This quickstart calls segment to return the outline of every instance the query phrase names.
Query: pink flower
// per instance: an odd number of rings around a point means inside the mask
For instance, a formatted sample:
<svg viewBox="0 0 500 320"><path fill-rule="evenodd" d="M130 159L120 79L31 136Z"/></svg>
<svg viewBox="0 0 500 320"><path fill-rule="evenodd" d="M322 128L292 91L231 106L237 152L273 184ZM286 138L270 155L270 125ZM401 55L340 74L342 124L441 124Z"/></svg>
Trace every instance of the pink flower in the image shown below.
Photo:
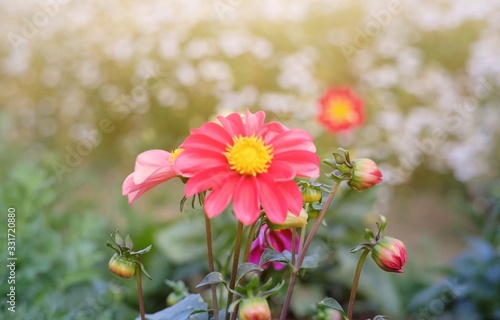
<svg viewBox="0 0 500 320"><path fill-rule="evenodd" d="M260 260L265 248L268 248L266 241L265 235L267 231L267 239L269 243L275 250L279 252L283 252L286 250L290 252L292 251L292 232L296 232L292 229L285 229L277 231L273 231L266 226L268 225L261 226L261 228L258 236L252 244L248 262L259 264ZM271 262L275 270L279 270L283 269L285 265L279 262ZM297 235L296 240L296 251L298 250L299 242L299 238ZM269 263L265 263L262 267L266 269Z"/></svg>
<svg viewBox="0 0 500 320"><path fill-rule="evenodd" d="M161 150L149 150L138 155L136 159L134 172L127 176L122 186L122 194L128 196L129 204L131 204L144 193L159 184L179 175L173 163L178 154L179 154L184 150L178 149L171 153Z"/></svg>
<svg viewBox="0 0 500 320"><path fill-rule="evenodd" d="M348 185L352 188L358 191L361 191L371 187L381 182L382 180L382 173L378 168L375 162L370 159L363 158L352 160L354 167L351 178L348 182Z"/></svg>
<svg viewBox="0 0 500 320"><path fill-rule="evenodd" d="M277 122L264 123L265 113L261 111L253 114L247 110L245 117L235 113L218 118L221 124L210 122L197 129L192 130L190 135L183 144L184 152L177 158L175 165L182 174L189 179L186 185L185 196L189 197L204 191L211 190L205 201L204 208L208 217L212 218L220 214L232 201L234 212L238 220L247 225L254 223L259 217L262 206L269 220L274 223L283 223L289 210L298 216L302 207L301 193L293 178L298 177L315 177L319 175L319 161L311 135L302 129L289 129Z"/></svg>
<svg viewBox="0 0 500 320"><path fill-rule="evenodd" d="M372 251L372 257L378 266L385 271L390 272L401 273L403 272L402 268L405 263L407 259L407 255L405 246L403 242L397 239L389 237L383 237L382 239L378 240Z"/></svg>
<svg viewBox="0 0 500 320"><path fill-rule="evenodd" d="M349 88L329 88L319 101L320 111L318 117L318 121L330 132L334 133L350 129L363 123L364 119L363 101Z"/></svg>

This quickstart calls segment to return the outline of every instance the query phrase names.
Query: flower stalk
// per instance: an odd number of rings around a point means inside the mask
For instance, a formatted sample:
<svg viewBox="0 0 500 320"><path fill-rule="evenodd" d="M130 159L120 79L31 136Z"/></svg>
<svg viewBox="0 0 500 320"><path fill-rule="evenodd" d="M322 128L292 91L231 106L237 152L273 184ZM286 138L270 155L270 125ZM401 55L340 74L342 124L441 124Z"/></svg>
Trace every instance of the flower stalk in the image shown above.
<svg viewBox="0 0 500 320"><path fill-rule="evenodd" d="M240 251L242 239L243 229L243 223L238 221L237 233L234 250L233 261L230 283L228 293L227 306L229 307L233 301L233 292L235 288L236 282L237 272L239 261ZM230 314L226 313L225 320L230 320ZM236 317L236 313L233 313L233 316Z"/></svg>
<svg viewBox="0 0 500 320"><path fill-rule="evenodd" d="M286 320L287 315L293 292L293 289L297 279L299 272L301 266L303 262L309 247L310 246L315 235L330 205L333 200L340 185L340 182L337 182L334 186L323 207L322 210L306 240L303 247L300 250L298 258L290 277L290 281L285 300L281 313L280 320Z"/></svg>
<svg viewBox="0 0 500 320"><path fill-rule="evenodd" d="M362 268L367 256L370 251L369 249L365 249L360 257L355 273L351 290L348 308L347 318L352 320L352 317L353 309L359 281L361 274Z"/></svg>
<svg viewBox="0 0 500 320"><path fill-rule="evenodd" d="M214 264L213 251L212 244L211 225L210 220L205 214L205 223L207 242L207 249L209 265L209 269L210 273L215 271ZM218 302L216 285L212 283L211 287L213 304L214 312L214 320L218 320L219 313L218 310Z"/></svg>
<svg viewBox="0 0 500 320"><path fill-rule="evenodd" d="M136 265L136 273L138 293L138 297L140 312L141 320L145 320L145 312L143 294L142 288L141 269L140 264L140 260L139 256L135 256L138 263Z"/></svg>

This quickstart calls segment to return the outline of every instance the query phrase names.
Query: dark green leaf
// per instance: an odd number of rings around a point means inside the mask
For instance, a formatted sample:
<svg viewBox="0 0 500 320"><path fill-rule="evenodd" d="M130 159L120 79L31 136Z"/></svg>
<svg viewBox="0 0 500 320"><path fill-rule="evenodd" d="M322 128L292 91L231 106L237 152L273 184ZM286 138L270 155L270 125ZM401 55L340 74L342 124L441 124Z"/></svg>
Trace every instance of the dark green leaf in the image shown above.
<svg viewBox="0 0 500 320"><path fill-rule="evenodd" d="M247 274L251 272L256 271L262 272L263 270L260 266L252 263L247 263L249 262L241 264L239 267L238 266L236 282L238 283L241 279L243 277Z"/></svg>
<svg viewBox="0 0 500 320"><path fill-rule="evenodd" d="M259 263L261 266L269 262L284 262L290 264L290 262L282 253L266 248L263 254L262 255Z"/></svg>
<svg viewBox="0 0 500 320"><path fill-rule="evenodd" d="M194 288L200 288L198 287L204 286L210 284L226 283L221 273L215 271L210 273Z"/></svg>
<svg viewBox="0 0 500 320"><path fill-rule="evenodd" d="M344 320L347 320L347 317L342 307L341 306L335 299L331 298L326 298L319 302L318 304L325 307L339 311L342 315Z"/></svg>
<svg viewBox="0 0 500 320"><path fill-rule="evenodd" d="M198 312L201 310L207 310L208 306L203 300L199 294L192 294L190 295L173 306L162 310L156 313L152 314L147 314L145 318L152 320L182 320L201 319L199 318L191 318L191 314L194 312ZM140 316L135 319L140 320ZM203 319L208 319L208 316Z"/></svg>

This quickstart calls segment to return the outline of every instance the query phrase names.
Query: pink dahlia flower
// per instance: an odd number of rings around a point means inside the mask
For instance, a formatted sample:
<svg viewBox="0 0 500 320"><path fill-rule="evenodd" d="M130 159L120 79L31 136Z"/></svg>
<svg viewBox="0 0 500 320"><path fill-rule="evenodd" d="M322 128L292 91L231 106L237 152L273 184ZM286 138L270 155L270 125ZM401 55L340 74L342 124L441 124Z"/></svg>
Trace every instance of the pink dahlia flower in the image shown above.
<svg viewBox="0 0 500 320"><path fill-rule="evenodd" d="M315 177L319 175L319 158L315 153L316 149L310 134L300 129L289 129L277 122L264 123L265 113L261 111L254 114L247 110L245 117L235 113L218 118L221 124L210 122L193 131L183 144L185 151L181 153L175 162L176 167L188 180L185 191L186 198L204 191L211 190L205 201L204 208L208 217L212 218L220 214L232 202L234 212L238 220L247 225L254 223L258 219L262 206L269 220L274 223L281 223L285 220L288 210L298 216L302 207L302 199L300 190L294 180L296 176L307 177Z"/></svg>
<svg viewBox="0 0 500 320"><path fill-rule="evenodd" d="M252 244L248 262L259 264L260 260L265 248L269 248L266 242L265 235L267 231L267 239L269 243L275 250L279 252L283 252L286 250L290 252L292 251L292 232L296 232L292 229L285 229L277 231L270 230L265 224L260 230L259 234ZM275 270L279 270L283 269L285 265L279 262L271 262ZM296 240L296 245L295 247L297 252L299 245L299 238L297 235ZM266 269L269 263L265 263L262 267Z"/></svg>
<svg viewBox="0 0 500 320"><path fill-rule="evenodd" d="M152 150L146 151L138 155L136 159L134 172L127 176L122 186L122 194L127 196L130 204L131 204L144 193L159 184L179 175L179 173L174 166L174 161L176 157L183 149L178 149L171 153L161 150Z"/></svg>

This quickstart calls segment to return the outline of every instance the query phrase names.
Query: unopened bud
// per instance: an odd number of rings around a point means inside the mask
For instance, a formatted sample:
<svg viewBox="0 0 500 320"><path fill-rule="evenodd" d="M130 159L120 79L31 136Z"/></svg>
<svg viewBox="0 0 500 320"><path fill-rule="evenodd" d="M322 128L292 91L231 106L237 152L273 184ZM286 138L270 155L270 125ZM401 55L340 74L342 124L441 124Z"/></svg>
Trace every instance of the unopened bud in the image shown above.
<svg viewBox="0 0 500 320"><path fill-rule="evenodd" d="M402 273L403 272L402 268L405 263L407 259L407 255L405 246L403 242L397 239L389 237L384 237L377 241L377 242L373 248L371 256L378 266L382 269L388 272Z"/></svg>
<svg viewBox="0 0 500 320"><path fill-rule="evenodd" d="M252 298L244 299L241 303L239 309L239 320L271 320L271 312L269 306L265 298L259 297L250 297Z"/></svg>

